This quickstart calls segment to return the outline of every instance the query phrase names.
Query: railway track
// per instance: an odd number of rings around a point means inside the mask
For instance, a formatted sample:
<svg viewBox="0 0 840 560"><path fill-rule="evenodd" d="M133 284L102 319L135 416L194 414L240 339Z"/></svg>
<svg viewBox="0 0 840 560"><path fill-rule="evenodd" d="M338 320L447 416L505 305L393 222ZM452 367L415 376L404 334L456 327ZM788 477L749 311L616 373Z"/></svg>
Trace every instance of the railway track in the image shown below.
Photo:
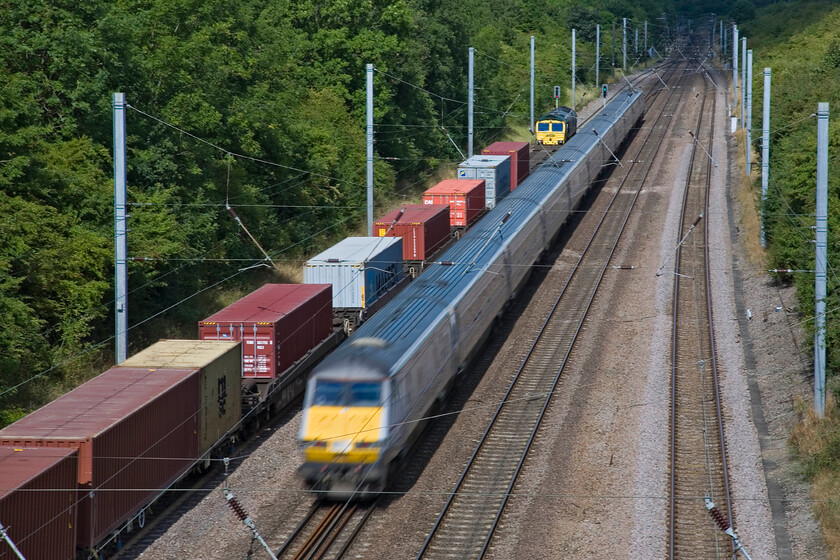
<svg viewBox="0 0 840 560"><path fill-rule="evenodd" d="M343 558L374 510L375 504L347 503L323 504L315 502L308 513L300 522L286 539L283 545L276 553L277 559L308 560L322 560Z"/></svg>
<svg viewBox="0 0 840 560"><path fill-rule="evenodd" d="M488 550L495 530L501 520L505 507L563 370L585 321L588 312L640 192L682 94L683 88L669 87L655 102L660 112L653 125L646 128L646 136L636 154L628 164L613 197L580 257L503 399L416 558L482 558ZM680 82L687 66L681 65L682 72L670 78L673 86Z"/></svg>
<svg viewBox="0 0 840 560"><path fill-rule="evenodd" d="M674 280L671 400L671 463L668 553L671 559L689 559L732 558L733 551L730 539L717 529L705 506L704 497L712 498L731 526L732 520L714 338L706 221L699 217L708 215L709 191L714 163L710 154L713 145L715 100L714 85L707 74L695 78L701 81L702 101L695 127L691 132L695 139L691 163L686 175L680 230L673 271Z"/></svg>

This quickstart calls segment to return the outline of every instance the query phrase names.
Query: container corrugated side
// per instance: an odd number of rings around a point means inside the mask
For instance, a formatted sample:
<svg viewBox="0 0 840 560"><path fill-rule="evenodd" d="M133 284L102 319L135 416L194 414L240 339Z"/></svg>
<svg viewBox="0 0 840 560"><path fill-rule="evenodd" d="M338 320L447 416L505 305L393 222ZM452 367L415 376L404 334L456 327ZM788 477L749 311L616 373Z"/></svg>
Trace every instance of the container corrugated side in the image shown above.
<svg viewBox="0 0 840 560"><path fill-rule="evenodd" d="M200 377L198 369L148 369L115 367L111 369L0 431L0 447L48 447L75 448L79 450L77 480L80 486L76 543L83 548L90 548L147 504L158 492L182 476L198 458Z"/></svg>
<svg viewBox="0 0 840 560"><path fill-rule="evenodd" d="M494 208L498 201L510 192L510 156L482 155L476 155L458 165L458 179L485 179L485 202L486 208Z"/></svg>
<svg viewBox="0 0 840 560"><path fill-rule="evenodd" d="M348 237L324 252L308 260L304 268L304 284L331 284L333 292L333 307L337 309L366 309L402 279L402 239L398 237L391 238L367 237Z"/></svg>
<svg viewBox="0 0 840 560"><path fill-rule="evenodd" d="M242 371L244 378L271 379L277 377L332 333L332 284L267 284L199 323L199 337L204 340L243 340Z"/></svg>
<svg viewBox="0 0 840 560"><path fill-rule="evenodd" d="M423 193L423 204L448 204L450 208L450 225L464 227L472 224L485 210L485 183L484 179L468 180L447 179L440 182Z"/></svg>
<svg viewBox="0 0 840 560"><path fill-rule="evenodd" d="M436 251L446 243L450 236L450 228L449 205L406 204L382 217L373 224L374 235L381 237L388 236L392 237L397 236L403 238L403 259L413 261L424 261L431 257Z"/></svg>
<svg viewBox="0 0 840 560"><path fill-rule="evenodd" d="M70 560L75 558L76 550L77 498L78 491L77 484L78 452L73 449L16 448L0 447L0 521L7 529L9 536L27 560ZM4 542L0 539L0 560L10 560L18 558Z"/></svg>
<svg viewBox="0 0 840 560"><path fill-rule="evenodd" d="M495 142L482 150L482 154L487 155L508 155L511 159L510 183L512 192L528 176L530 167L530 144L527 142Z"/></svg>
<svg viewBox="0 0 840 560"><path fill-rule="evenodd" d="M203 456L209 450L240 420L242 415L241 396L242 377L241 373L242 355L242 344L237 341L195 340L162 340L123 361L118 367L150 368L200 369L201 403L199 425L200 433L199 454Z"/></svg>

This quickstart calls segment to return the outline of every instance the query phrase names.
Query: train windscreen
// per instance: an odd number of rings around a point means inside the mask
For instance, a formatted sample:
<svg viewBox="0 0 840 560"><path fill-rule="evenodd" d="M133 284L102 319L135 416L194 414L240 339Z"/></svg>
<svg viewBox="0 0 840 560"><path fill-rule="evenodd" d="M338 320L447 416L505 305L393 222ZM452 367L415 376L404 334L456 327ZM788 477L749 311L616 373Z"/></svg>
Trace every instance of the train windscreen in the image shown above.
<svg viewBox="0 0 840 560"><path fill-rule="evenodd" d="M358 406L367 407L378 406L381 402L381 382L346 382L326 380L319 380L316 384L314 393L313 404L317 406Z"/></svg>

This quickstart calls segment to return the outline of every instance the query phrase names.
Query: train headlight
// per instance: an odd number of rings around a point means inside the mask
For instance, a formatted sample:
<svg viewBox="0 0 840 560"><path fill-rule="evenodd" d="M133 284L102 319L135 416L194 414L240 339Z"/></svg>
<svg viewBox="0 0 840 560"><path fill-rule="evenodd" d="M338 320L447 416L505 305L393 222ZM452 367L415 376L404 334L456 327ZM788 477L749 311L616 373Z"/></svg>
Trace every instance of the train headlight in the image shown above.
<svg viewBox="0 0 840 560"><path fill-rule="evenodd" d="M368 449L379 448L382 446L382 442L378 441L373 442L356 442L354 446L358 449Z"/></svg>

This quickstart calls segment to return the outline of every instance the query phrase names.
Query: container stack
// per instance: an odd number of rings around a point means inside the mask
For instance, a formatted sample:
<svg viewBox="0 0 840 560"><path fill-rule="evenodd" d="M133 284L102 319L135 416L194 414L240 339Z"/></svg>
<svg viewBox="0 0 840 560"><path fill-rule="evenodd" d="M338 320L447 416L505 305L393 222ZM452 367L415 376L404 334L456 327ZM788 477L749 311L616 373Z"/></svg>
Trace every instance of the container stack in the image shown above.
<svg viewBox="0 0 840 560"><path fill-rule="evenodd" d="M348 237L325 251L308 260L304 268L304 284L332 284L333 309L350 310L365 310L384 295L402 279L403 271L402 257L403 251L401 237Z"/></svg>
<svg viewBox="0 0 840 560"><path fill-rule="evenodd" d="M494 208L497 202L510 193L511 158L507 156L485 155L476 155L459 164L457 179L485 179L485 208L490 209Z"/></svg>
<svg viewBox="0 0 840 560"><path fill-rule="evenodd" d="M450 208L448 204L435 205L419 204L407 204L385 215L373 224L374 235L380 237L401 237L403 241L403 260L408 261L426 261L450 239Z"/></svg>
<svg viewBox="0 0 840 560"><path fill-rule="evenodd" d="M448 204L450 208L450 225L457 227L469 227L485 210L485 183L484 179L474 180L466 180L448 179L441 182L423 193L423 203L429 205Z"/></svg>
<svg viewBox="0 0 840 560"><path fill-rule="evenodd" d="M76 535L78 547L89 548L99 542L157 496L160 492L185 474L199 456L200 428L200 375L197 369L159 369L115 367L14 423L0 430L0 447L78 450L76 477L79 491Z"/></svg>
<svg viewBox="0 0 840 560"><path fill-rule="evenodd" d="M0 447L0 520L11 539L24 557L30 559L72 560L76 552L78 450L69 447L27 448ZM17 558L0 539L0 558Z"/></svg>
<svg viewBox="0 0 840 560"><path fill-rule="evenodd" d="M213 340L242 341L242 376L246 379L273 379L280 375L288 368L332 333L332 284L267 284L198 323L199 336L200 340Z"/></svg>
<svg viewBox="0 0 840 560"><path fill-rule="evenodd" d="M511 164L510 179L510 191L512 191L528 177L530 166L530 146L528 142L495 142L482 150L482 155L506 155L510 157Z"/></svg>

